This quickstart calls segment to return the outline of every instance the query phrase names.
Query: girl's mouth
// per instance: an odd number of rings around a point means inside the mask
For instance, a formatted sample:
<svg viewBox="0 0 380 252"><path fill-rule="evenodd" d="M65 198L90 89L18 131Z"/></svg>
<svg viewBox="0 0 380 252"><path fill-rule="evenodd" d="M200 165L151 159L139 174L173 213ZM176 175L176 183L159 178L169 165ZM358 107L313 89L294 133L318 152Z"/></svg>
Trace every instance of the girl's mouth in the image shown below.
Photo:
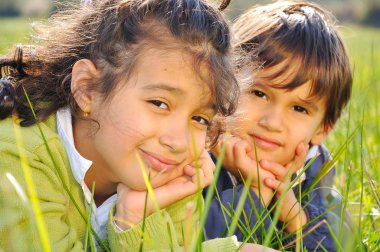
<svg viewBox="0 0 380 252"><path fill-rule="evenodd" d="M164 158L161 156L157 154L151 153L140 149L140 153L142 158L149 167L155 170L160 172L164 172L168 170L171 170L177 167L178 167L179 163L181 163L175 160Z"/></svg>

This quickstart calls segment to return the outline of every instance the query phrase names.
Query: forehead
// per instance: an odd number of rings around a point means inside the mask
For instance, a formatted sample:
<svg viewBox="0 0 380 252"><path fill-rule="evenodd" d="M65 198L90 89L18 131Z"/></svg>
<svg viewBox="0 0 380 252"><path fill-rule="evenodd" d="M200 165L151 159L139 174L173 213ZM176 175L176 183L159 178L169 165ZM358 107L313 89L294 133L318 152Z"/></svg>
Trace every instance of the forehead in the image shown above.
<svg viewBox="0 0 380 252"><path fill-rule="evenodd" d="M287 88L287 86L295 80L299 79L300 63L294 60L293 62L291 59L286 59L277 64L272 66L268 66L260 68L255 72L253 78L266 82L266 84L276 88ZM298 84L301 85L305 83L307 81ZM265 61L264 64L265 66Z"/></svg>
<svg viewBox="0 0 380 252"><path fill-rule="evenodd" d="M189 93L199 93L199 100L206 101L211 100L212 97L209 82L211 82L211 77L206 63L200 62L196 65L193 55L183 50L166 50L151 48L140 55L131 77L136 79L136 84L138 83L151 86L150 90L157 89L161 89L179 96L182 96Z"/></svg>

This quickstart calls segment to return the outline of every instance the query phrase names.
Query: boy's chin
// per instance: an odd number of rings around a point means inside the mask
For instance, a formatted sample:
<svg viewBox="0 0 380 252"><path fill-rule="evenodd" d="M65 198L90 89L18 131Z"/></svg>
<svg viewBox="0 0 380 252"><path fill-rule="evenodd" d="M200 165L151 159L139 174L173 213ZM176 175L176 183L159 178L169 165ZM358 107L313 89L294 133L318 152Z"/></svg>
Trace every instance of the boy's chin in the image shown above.
<svg viewBox="0 0 380 252"><path fill-rule="evenodd" d="M258 153L258 160L267 160L273 162L274 162L283 166L285 166L289 163L293 161L291 158L286 158L288 159L283 158L279 158L278 155L277 155L273 153Z"/></svg>

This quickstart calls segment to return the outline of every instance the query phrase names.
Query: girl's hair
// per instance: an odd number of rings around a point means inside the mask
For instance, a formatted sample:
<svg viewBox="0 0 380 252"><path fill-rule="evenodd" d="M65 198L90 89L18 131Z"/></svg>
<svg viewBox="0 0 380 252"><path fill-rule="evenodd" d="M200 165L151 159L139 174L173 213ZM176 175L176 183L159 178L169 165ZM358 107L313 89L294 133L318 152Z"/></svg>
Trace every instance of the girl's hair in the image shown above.
<svg viewBox="0 0 380 252"><path fill-rule="evenodd" d="M352 82L352 74L348 56L343 42L334 25L335 21L332 15L320 7L312 3L297 1L281 1L263 6L256 6L242 15L233 23L232 30L234 34L233 46L247 55L240 63L239 68L243 68L248 62L258 61L264 69L279 65L279 70L267 78L270 82L281 75L286 74L289 69L296 71L291 77L286 79L286 83L282 83L274 87L292 90L311 80L312 86L310 96L318 98L324 98L326 102L326 111L324 121L325 126L334 124L339 117L342 110L348 102L351 94Z"/></svg>
<svg viewBox="0 0 380 252"><path fill-rule="evenodd" d="M74 116L80 117L79 109L71 91L71 73L74 63L81 59L93 60L101 75L93 81L97 91L103 94L105 99L111 96L116 84L130 75L141 54L149 48L156 48L166 50L180 50L190 53L194 57L193 67L200 76L199 63L206 63L210 76L201 76L206 79L212 94L216 111L224 115L230 115L235 109L239 89L229 57L230 47L230 33L228 25L219 10L203 0L98 0L80 8L61 10L50 18L47 25L36 28L35 42L33 46L19 46L7 57L0 58L3 77L0 82L0 120L16 112L23 126L28 126L36 123L25 93L33 106L38 121L42 121L62 107L69 106ZM220 8L225 8L229 1L224 1Z"/></svg>

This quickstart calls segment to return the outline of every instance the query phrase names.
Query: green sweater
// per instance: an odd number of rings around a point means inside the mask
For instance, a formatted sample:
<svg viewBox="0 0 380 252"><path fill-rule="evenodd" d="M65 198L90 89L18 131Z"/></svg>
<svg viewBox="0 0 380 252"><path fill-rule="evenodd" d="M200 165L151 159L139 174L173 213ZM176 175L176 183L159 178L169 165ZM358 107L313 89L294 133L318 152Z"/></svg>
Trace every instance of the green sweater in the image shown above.
<svg viewBox="0 0 380 252"><path fill-rule="evenodd" d="M37 126L21 127L10 118L0 121L0 251L43 251L41 237L32 205L32 198L27 186L27 182L25 174L29 173L34 185L39 207L41 212L51 251L83 251L86 229L86 223L85 219L87 215L84 196L80 186L73 177L65 150L57 133L55 116L51 116L44 122L39 124L46 140L48 148ZM191 214L194 220L189 222L187 206L191 203L196 206L196 195L192 195L174 204L168 208L155 213L146 218L143 240L144 251L154 250L169 251L171 247L175 251L182 251L184 246L191 244L191 240L184 243L184 236L188 241L193 234L199 219L199 208L195 207ZM141 243L142 223L124 232L118 232L113 223L113 209L109 215L107 238L102 242L112 251L138 251ZM203 242L202 247L204 251L235 251L237 246L233 238L216 239Z"/></svg>

